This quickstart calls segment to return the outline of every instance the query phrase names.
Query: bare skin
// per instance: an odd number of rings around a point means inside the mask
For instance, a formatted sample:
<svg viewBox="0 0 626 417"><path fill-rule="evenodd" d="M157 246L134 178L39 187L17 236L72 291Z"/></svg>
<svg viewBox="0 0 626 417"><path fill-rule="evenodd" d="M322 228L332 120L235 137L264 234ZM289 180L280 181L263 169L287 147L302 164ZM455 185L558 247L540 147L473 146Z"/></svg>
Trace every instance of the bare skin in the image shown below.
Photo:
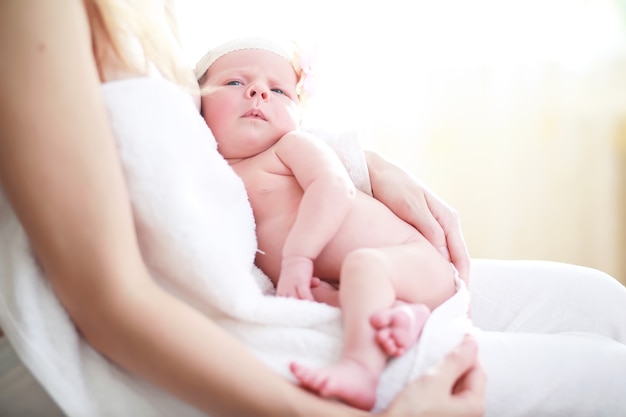
<svg viewBox="0 0 626 417"><path fill-rule="evenodd" d="M365 154L373 193L374 197L389 207L394 207L394 213L417 229L441 252L444 257L452 262L458 271L460 277L465 283L470 289L470 256L462 234L459 214L434 193L424 184L415 177L407 175L406 181L394 182L394 178L405 172L379 154L367 150ZM396 186L390 187L393 182Z"/></svg>
<svg viewBox="0 0 626 417"><path fill-rule="evenodd" d="M218 143L218 148L244 182L255 216L259 251L255 262L276 285L278 295L325 302L342 307L344 331L344 347L340 361L324 369L309 369L294 363L291 369L303 386L325 397L337 398L358 408L369 409L374 405L377 382L389 356L399 355L417 340L429 312L451 296L455 291L453 271L448 260L413 227L398 217L379 201L355 189L345 169L334 152L311 135L296 130L297 122L294 116L296 76L288 61L272 52L261 50L238 50L220 57L209 69L203 85L210 92L203 97L204 116ZM338 297L332 292L339 281ZM398 300L414 306L398 305Z"/></svg>
<svg viewBox="0 0 626 417"><path fill-rule="evenodd" d="M268 368L242 344L198 311L162 289L150 276L138 249L129 198L100 88L102 82L146 74L129 70L108 53L106 60L95 61L92 43L102 37L93 33L86 7L94 4L91 0L47 2L32 0L9 0L0 2L0 55L12 57L4 61L0 89L0 181L55 291L82 335L97 351L135 376L144 379L214 416L361 416L372 415L335 402L325 401L296 387ZM425 416L424 404L442 410L457 403L458 413L446 415L481 416L484 393L484 376L473 352L461 351L462 355L449 355L437 373L437 378L424 378L408 386L381 416ZM392 176L391 184L411 183L404 175ZM450 389L464 381L465 390L457 394ZM387 172L377 162L377 174ZM233 361L239 365L238 373L232 371ZM249 384L260 379L264 384ZM388 201L401 201L391 196Z"/></svg>
<svg viewBox="0 0 626 417"><path fill-rule="evenodd" d="M379 345L389 356L398 357L405 353L408 348L419 338L423 325L431 311L424 304L408 304L400 302L396 302L392 307L378 311L370 317L370 323L376 332L376 339Z"/></svg>
<svg viewBox="0 0 626 417"><path fill-rule="evenodd" d="M137 244L131 209L117 150L101 94L101 82L143 74L128 74L113 62L98 64L93 57L90 21L83 1L42 2L34 0L0 1L0 55L12 57L4 61L0 87L0 177L3 189L22 224L54 290L84 338L100 353L129 372L150 382L211 415L220 416L269 416L287 415L362 416L366 414L340 404L324 401L296 387L263 364L243 344L195 309L161 288L148 273ZM240 372L232 372L233 361L242 367ZM263 380L263 384L248 384L252 380Z"/></svg>
<svg viewBox="0 0 626 417"><path fill-rule="evenodd" d="M288 263L294 261L290 270L304 280L304 284L296 288L297 297L307 298L312 275L324 281L335 282L334 276L340 279L339 304L343 312L344 329L354 329L347 330L342 358L338 363L324 369L309 369L297 364L292 365L291 370L305 387L325 397L336 397L356 407L368 410L373 406L378 378L389 356L399 356L416 341L430 311L452 295L454 291L452 270L446 260L412 227L399 219L376 200L357 191L351 208L340 223L339 228L312 262L313 271L308 270L308 259L284 258L282 254L295 222L303 220L299 208L305 193L297 179L283 162L288 159L282 146L302 148L305 141L290 133L294 139L287 138L268 150L254 157L232 164L238 174L244 178L256 218L259 247L263 252L257 255L257 263L279 288ZM308 221L314 225L324 221L316 215ZM413 305L395 303L397 298ZM302 153L311 156L314 151Z"/></svg>
<svg viewBox="0 0 626 417"><path fill-rule="evenodd" d="M290 366L291 370L305 388L312 390L322 396L340 398L356 407L369 410L375 402L375 395L379 375L382 371L373 370L371 364L359 362L358 359L352 359L353 355L346 352L340 361L329 367L318 369L311 369L292 362ZM430 311L424 304L410 304L398 303L398 304L375 313L370 320L376 340L382 352L388 356L399 356L419 338L421 331Z"/></svg>

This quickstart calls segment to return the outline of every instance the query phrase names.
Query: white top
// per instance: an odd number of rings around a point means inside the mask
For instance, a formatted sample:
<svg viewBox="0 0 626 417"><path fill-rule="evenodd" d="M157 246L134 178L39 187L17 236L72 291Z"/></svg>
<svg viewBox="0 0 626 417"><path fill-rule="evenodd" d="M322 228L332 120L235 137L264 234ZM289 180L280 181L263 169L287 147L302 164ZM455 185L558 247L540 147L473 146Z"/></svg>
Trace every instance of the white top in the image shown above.
<svg viewBox="0 0 626 417"><path fill-rule="evenodd" d="M273 369L293 380L288 369L289 362L296 361L313 366L321 366L335 361L340 353L341 331L338 309L318 303L273 297L271 282L253 265L256 246L253 217L243 184L216 150L216 143L189 95L173 83L157 78L135 78L108 83L102 87L117 140L135 216L142 254L153 277L170 292L198 308L245 343ZM0 324L20 357L69 417L125 415L144 416L194 416L198 412L148 384L128 375L99 355L80 337L33 258L26 236L4 196L0 192ZM420 343L401 358L392 362L382 378L377 407L384 406L408 379L417 376L458 342L470 325L464 317L469 300L463 285L457 294L433 312L423 331ZM355 160L362 164L362 155L355 151Z"/></svg>

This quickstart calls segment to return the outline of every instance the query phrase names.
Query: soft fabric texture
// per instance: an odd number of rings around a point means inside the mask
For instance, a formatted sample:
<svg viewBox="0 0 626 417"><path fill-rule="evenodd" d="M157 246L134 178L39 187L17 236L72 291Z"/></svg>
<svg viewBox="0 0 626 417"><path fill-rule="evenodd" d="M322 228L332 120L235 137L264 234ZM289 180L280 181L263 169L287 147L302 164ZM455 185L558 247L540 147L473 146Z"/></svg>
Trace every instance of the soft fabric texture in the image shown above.
<svg viewBox="0 0 626 417"><path fill-rule="evenodd" d="M285 39L251 36L245 37L235 38L213 47L207 51L203 57L196 64L194 70L194 74L196 78L202 86L204 76L209 69L217 60L226 55L233 52L252 49L268 51L273 53L287 60L292 67L297 77L296 92L301 105L304 105L311 95L313 95L315 90L315 49L311 47L306 51L294 41L290 41Z"/></svg>
<svg viewBox="0 0 626 417"><path fill-rule="evenodd" d="M230 40L211 49L199 60L194 69L194 73L197 79L201 78L212 64L221 57L229 53L241 50L252 49L258 49L272 52L286 59L294 68L297 72L296 65L293 61L294 57L294 45L289 45L270 39L255 37L243 37Z"/></svg>
<svg viewBox="0 0 626 417"><path fill-rule="evenodd" d="M516 261L473 259L470 285L472 296L472 320L482 330L475 334L479 345L479 355L487 376L486 417L626 417L626 288L609 275L597 270L580 266L555 262L520 260Z"/></svg>
<svg viewBox="0 0 626 417"><path fill-rule="evenodd" d="M533 417L537 416L574 417L602 416L611 417L626 415L626 401L623 394L626 379L626 289L609 276L597 270L568 264L540 261L510 261L474 259L472 271L472 316L475 324L484 330L476 333L481 361L487 373L487 404L485 417ZM7 344L0 339L0 386L11 386L7 395L0 389L0 415L25 415L42 416L57 415L57 408L25 372L14 353L6 353ZM28 405L19 399L28 399Z"/></svg>
<svg viewBox="0 0 626 417"><path fill-rule="evenodd" d="M329 364L338 359L341 343L340 310L319 303L274 297L272 282L253 265L256 248L253 217L243 184L217 151L215 142L189 95L173 84L157 78L136 78L105 84L103 88L131 199L142 254L153 277L167 290L194 306L241 340L273 369L293 381L287 365L294 360L313 367ZM0 193L0 324L21 359L68 416L193 416L202 414L158 389L131 376L106 360L81 339L32 255L26 236L4 196ZM458 292L433 312L424 327L419 343L403 356L392 361L382 377L376 408L383 407L408 380L415 378L452 348L472 326L465 314L469 303L468 291L458 279ZM354 159L352 175L367 181L363 159ZM350 152L343 152L344 159L349 159Z"/></svg>

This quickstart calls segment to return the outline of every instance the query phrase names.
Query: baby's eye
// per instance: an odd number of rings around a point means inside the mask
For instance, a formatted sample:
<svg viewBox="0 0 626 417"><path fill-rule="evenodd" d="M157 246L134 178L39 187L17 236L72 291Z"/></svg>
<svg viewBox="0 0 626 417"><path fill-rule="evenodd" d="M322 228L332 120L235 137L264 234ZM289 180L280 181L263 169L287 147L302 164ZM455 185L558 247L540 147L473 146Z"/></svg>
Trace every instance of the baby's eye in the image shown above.
<svg viewBox="0 0 626 417"><path fill-rule="evenodd" d="M278 88L274 88L270 90L272 91L279 94L285 95L285 93L282 89Z"/></svg>
<svg viewBox="0 0 626 417"><path fill-rule="evenodd" d="M230 81L225 84L227 85L236 86L240 85L244 85L239 81L232 80L234 81Z"/></svg>

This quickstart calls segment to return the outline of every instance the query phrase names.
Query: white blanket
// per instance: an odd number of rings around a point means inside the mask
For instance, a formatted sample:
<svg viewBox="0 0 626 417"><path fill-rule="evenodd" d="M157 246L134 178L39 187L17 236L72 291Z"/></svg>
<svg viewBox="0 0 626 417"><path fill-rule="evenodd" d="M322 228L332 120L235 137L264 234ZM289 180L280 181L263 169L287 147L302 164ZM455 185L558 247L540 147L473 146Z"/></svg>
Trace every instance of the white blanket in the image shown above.
<svg viewBox="0 0 626 417"><path fill-rule="evenodd" d="M216 150L215 142L188 95L167 81L151 78L140 78L109 83L103 87L129 187L142 253L152 274L167 290L196 307L244 342L268 365L293 381L287 366L293 360L313 366L327 365L337 359L341 344L340 310L322 304L274 297L271 283L253 264L256 247L253 218L243 185ZM136 379L106 360L82 340L54 294L32 255L27 239L4 196L0 193L0 324L21 358L68 416L190 416L202 414L148 384ZM461 282L457 294L433 312L424 329L419 343L404 356L391 362L381 381L376 409L384 406L407 381L419 375L448 351L472 325L464 316L469 303L468 294ZM356 178L366 179L364 161L356 144L353 158L344 156Z"/></svg>

